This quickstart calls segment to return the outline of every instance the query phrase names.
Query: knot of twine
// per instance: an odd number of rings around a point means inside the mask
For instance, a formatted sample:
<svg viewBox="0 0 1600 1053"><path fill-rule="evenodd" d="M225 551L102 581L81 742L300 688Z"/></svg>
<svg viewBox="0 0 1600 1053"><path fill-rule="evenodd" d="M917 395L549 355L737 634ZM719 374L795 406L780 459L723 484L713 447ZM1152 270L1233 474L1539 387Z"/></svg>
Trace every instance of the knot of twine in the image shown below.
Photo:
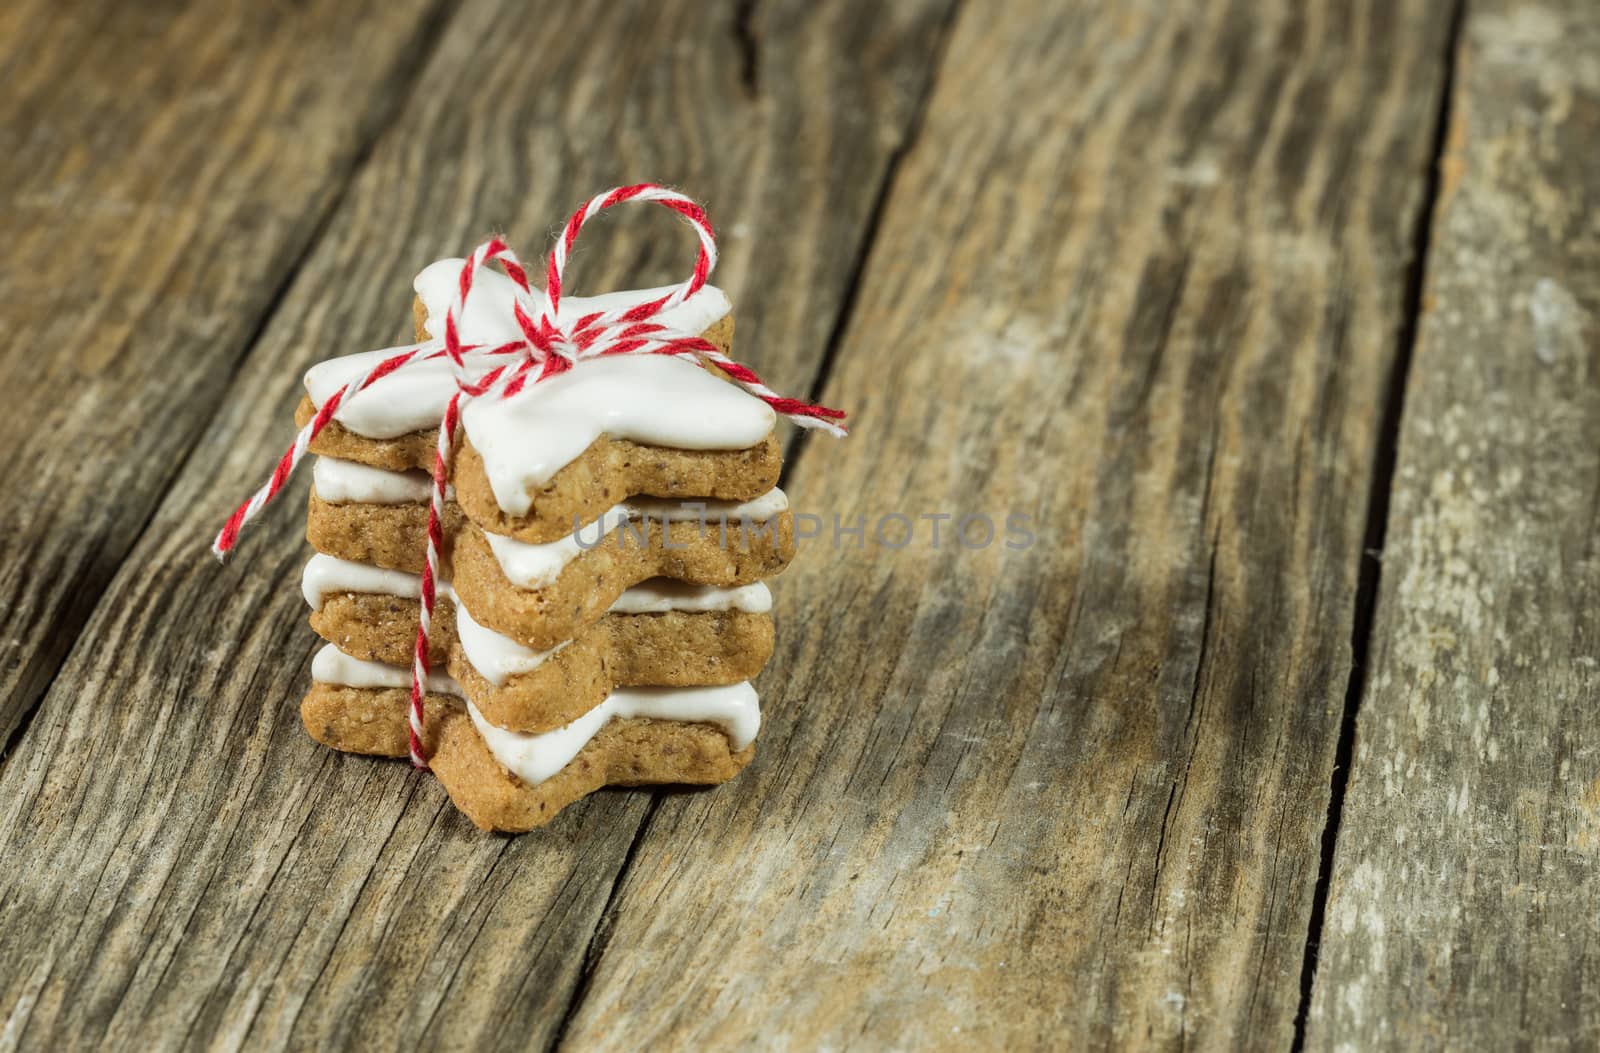
<svg viewBox="0 0 1600 1053"><path fill-rule="evenodd" d="M709 366L798 425L844 435L843 412L777 395L749 368L732 360L699 335L674 330L654 318L688 300L704 286L717 262L716 238L703 208L686 196L651 183L616 188L592 198L572 215L549 253L537 319L517 299L512 311L522 338L495 346L462 344L458 323L478 272L496 261L523 294L535 298L524 264L499 236L480 245L466 260L445 319L442 349L434 342L415 345L384 360L328 397L280 460L268 481L233 513L211 546L222 559L236 546L240 532L282 488L311 445L345 401L386 376L442 356L450 360L455 387L440 425L435 455L409 713L409 752L414 767L427 771L428 757L423 741L424 708L448 469L464 403L482 396L508 398L587 359L621 354L658 354L684 357L704 368ZM591 219L608 208L633 200L659 203L685 217L701 242L692 275L661 297L634 306L587 314L564 324L558 319L564 272L578 234ZM468 355L505 360L476 378Z"/></svg>

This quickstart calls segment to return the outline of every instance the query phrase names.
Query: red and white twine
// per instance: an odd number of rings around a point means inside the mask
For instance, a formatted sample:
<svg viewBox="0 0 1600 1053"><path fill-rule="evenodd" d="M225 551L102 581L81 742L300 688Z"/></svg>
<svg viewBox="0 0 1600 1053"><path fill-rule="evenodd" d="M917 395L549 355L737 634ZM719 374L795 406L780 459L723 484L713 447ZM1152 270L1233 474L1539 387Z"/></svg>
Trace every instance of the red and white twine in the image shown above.
<svg viewBox="0 0 1600 1053"><path fill-rule="evenodd" d="M427 770L427 754L423 741L425 700L448 471L462 408L467 401L480 396L510 397L589 358L622 354L660 354L684 357L704 367L707 363L796 424L844 435L843 412L781 396L767 387L753 371L727 357L700 336L673 330L653 318L683 303L705 285L718 259L715 237L704 210L688 197L651 183L616 188L590 199L570 218L548 256L545 283L536 320L517 302L512 310L523 339L491 347L461 344L457 324L478 271L496 261L524 295L535 297L523 264L498 236L479 246L464 263L455 296L446 314L442 348L433 343L420 344L386 359L329 396L280 460L268 481L232 514L212 545L214 554L223 559L236 546L240 532L282 488L311 445L346 400L382 378L421 362L445 356L450 360L456 388L441 420L435 456L409 714L409 751L414 766ZM594 216L613 206L634 200L659 203L685 217L701 242L692 276L662 297L635 306L588 314L564 325L558 319L564 271L579 232ZM476 379L467 365L467 354L502 357L506 360Z"/></svg>

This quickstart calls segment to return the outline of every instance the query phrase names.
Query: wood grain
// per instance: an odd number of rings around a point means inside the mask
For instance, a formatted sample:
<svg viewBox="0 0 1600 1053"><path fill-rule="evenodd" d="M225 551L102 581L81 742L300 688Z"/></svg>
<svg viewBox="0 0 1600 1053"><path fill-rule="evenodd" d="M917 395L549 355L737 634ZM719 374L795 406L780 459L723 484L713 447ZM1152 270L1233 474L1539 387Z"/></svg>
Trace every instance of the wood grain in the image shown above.
<svg viewBox="0 0 1600 1053"><path fill-rule="evenodd" d="M0 743L5 744L43 691L225 390L245 347L377 128L390 118L411 64L427 49L438 6L435 0L298 4L74 4L21 0L0 11L0 284L0 370L11 411L0 416L0 441L13 467L0 481L6 528L0 559ZM359 32L360 49L345 46Z"/></svg>
<svg viewBox="0 0 1600 1053"><path fill-rule="evenodd" d="M226 569L205 554L212 531L287 443L300 370L318 358L368 347L408 327L409 278L425 262L502 226L532 255L577 200L610 183L660 177L705 197L726 234L721 280L739 304L739 354L783 386L803 391L820 366L893 155L907 132L941 32L943 4L785 3L755 13L692 2L559 6L533 18L509 2L465 5L449 22L401 115L377 143L105 596L0 775L0 1048L335 1047L407 1044L534 1048L554 1038L581 972L585 950L650 800L642 794L600 794L534 838L496 839L475 832L432 781L397 764L337 756L310 743L294 715L314 645L298 595L300 511L284 507ZM640 211L584 243L575 276L579 288L677 278L693 246L679 228Z"/></svg>
<svg viewBox="0 0 1600 1053"><path fill-rule="evenodd" d="M1444 78L1447 22L1415 0L1403 4L971 5L959 17L923 129L896 178L825 397L856 414L851 440L808 443L791 485L799 509L848 523L902 512L917 521L909 547L813 541L780 585L779 653L765 677L768 719L753 768L718 794L663 797L606 920L564 1047L623 1050L642 1035L667 1048L1287 1048L1290 1044L1350 654L1364 516ZM917 516L1029 516L1034 544L964 548Z"/></svg>
<svg viewBox="0 0 1600 1053"><path fill-rule="evenodd" d="M1600 752L1593 713L1600 698L1600 559L1600 387L1600 22L1592 5L1575 0L1528 5L1489 0L1468 6L1418 347L1411 367L1370 669L1337 847L1309 1028L1308 1048L1592 1048L1600 1031L1600 924L1593 907L1600 894Z"/></svg>

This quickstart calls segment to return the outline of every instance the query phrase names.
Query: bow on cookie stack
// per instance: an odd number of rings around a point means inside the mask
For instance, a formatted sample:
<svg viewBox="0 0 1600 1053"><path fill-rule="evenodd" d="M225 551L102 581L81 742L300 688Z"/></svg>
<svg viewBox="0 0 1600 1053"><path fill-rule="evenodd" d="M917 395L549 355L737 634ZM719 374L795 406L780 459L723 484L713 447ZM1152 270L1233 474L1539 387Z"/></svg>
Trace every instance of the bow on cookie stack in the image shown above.
<svg viewBox="0 0 1600 1053"><path fill-rule="evenodd" d="M725 782L749 762L761 716L751 680L770 655L774 640L766 578L782 570L793 554L792 519L778 481L783 455L773 431L778 416L842 434L838 412L779 397L729 356L734 322L726 295L706 282L717 256L711 229L698 205L671 191L645 184L600 194L575 214L549 256L544 293L535 293L515 256L497 239L464 260L441 260L415 279L416 345L336 358L311 368L297 419L303 430L269 482L231 518L214 547L221 556L307 452L316 454L306 536L316 550L302 579L313 627L327 642L315 657L301 716L313 738L340 750L411 758L436 773L458 808L483 828L520 832L546 823L561 807L605 785ZM695 273L681 286L563 299L561 277L577 231L598 211L629 200L656 201L686 216L702 241Z"/></svg>

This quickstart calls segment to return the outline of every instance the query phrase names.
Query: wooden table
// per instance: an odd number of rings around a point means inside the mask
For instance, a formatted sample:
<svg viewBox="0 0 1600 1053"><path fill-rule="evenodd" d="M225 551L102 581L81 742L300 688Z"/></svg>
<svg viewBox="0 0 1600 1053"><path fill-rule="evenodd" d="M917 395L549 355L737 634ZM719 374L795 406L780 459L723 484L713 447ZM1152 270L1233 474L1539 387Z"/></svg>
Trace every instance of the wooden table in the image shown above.
<svg viewBox="0 0 1600 1053"><path fill-rule="evenodd" d="M833 1049L1579 1047L1600 1042L1600 16L1592 0L1186 3L789 0L580 4L317 0L292 5L16 0L0 8L0 445L8 453L0 509L0 1049L365 1047ZM297 512L281 507L225 568L206 553L211 534L289 439L300 373L312 361L401 339L414 271L501 228L531 255L584 194L649 177L705 200L724 235L720 281L738 304L738 353L780 388L852 410L850 440L792 439L786 486L828 525L779 585L779 650L760 682L768 715L754 766L715 792L603 792L520 839L479 834L425 775L316 747L295 714L314 646L296 584L304 554ZM633 210L587 239L574 279L588 290L676 279L690 246L669 220ZM1031 546L931 544L929 515L1027 517ZM914 520L912 545L877 544L870 527L894 512Z"/></svg>

